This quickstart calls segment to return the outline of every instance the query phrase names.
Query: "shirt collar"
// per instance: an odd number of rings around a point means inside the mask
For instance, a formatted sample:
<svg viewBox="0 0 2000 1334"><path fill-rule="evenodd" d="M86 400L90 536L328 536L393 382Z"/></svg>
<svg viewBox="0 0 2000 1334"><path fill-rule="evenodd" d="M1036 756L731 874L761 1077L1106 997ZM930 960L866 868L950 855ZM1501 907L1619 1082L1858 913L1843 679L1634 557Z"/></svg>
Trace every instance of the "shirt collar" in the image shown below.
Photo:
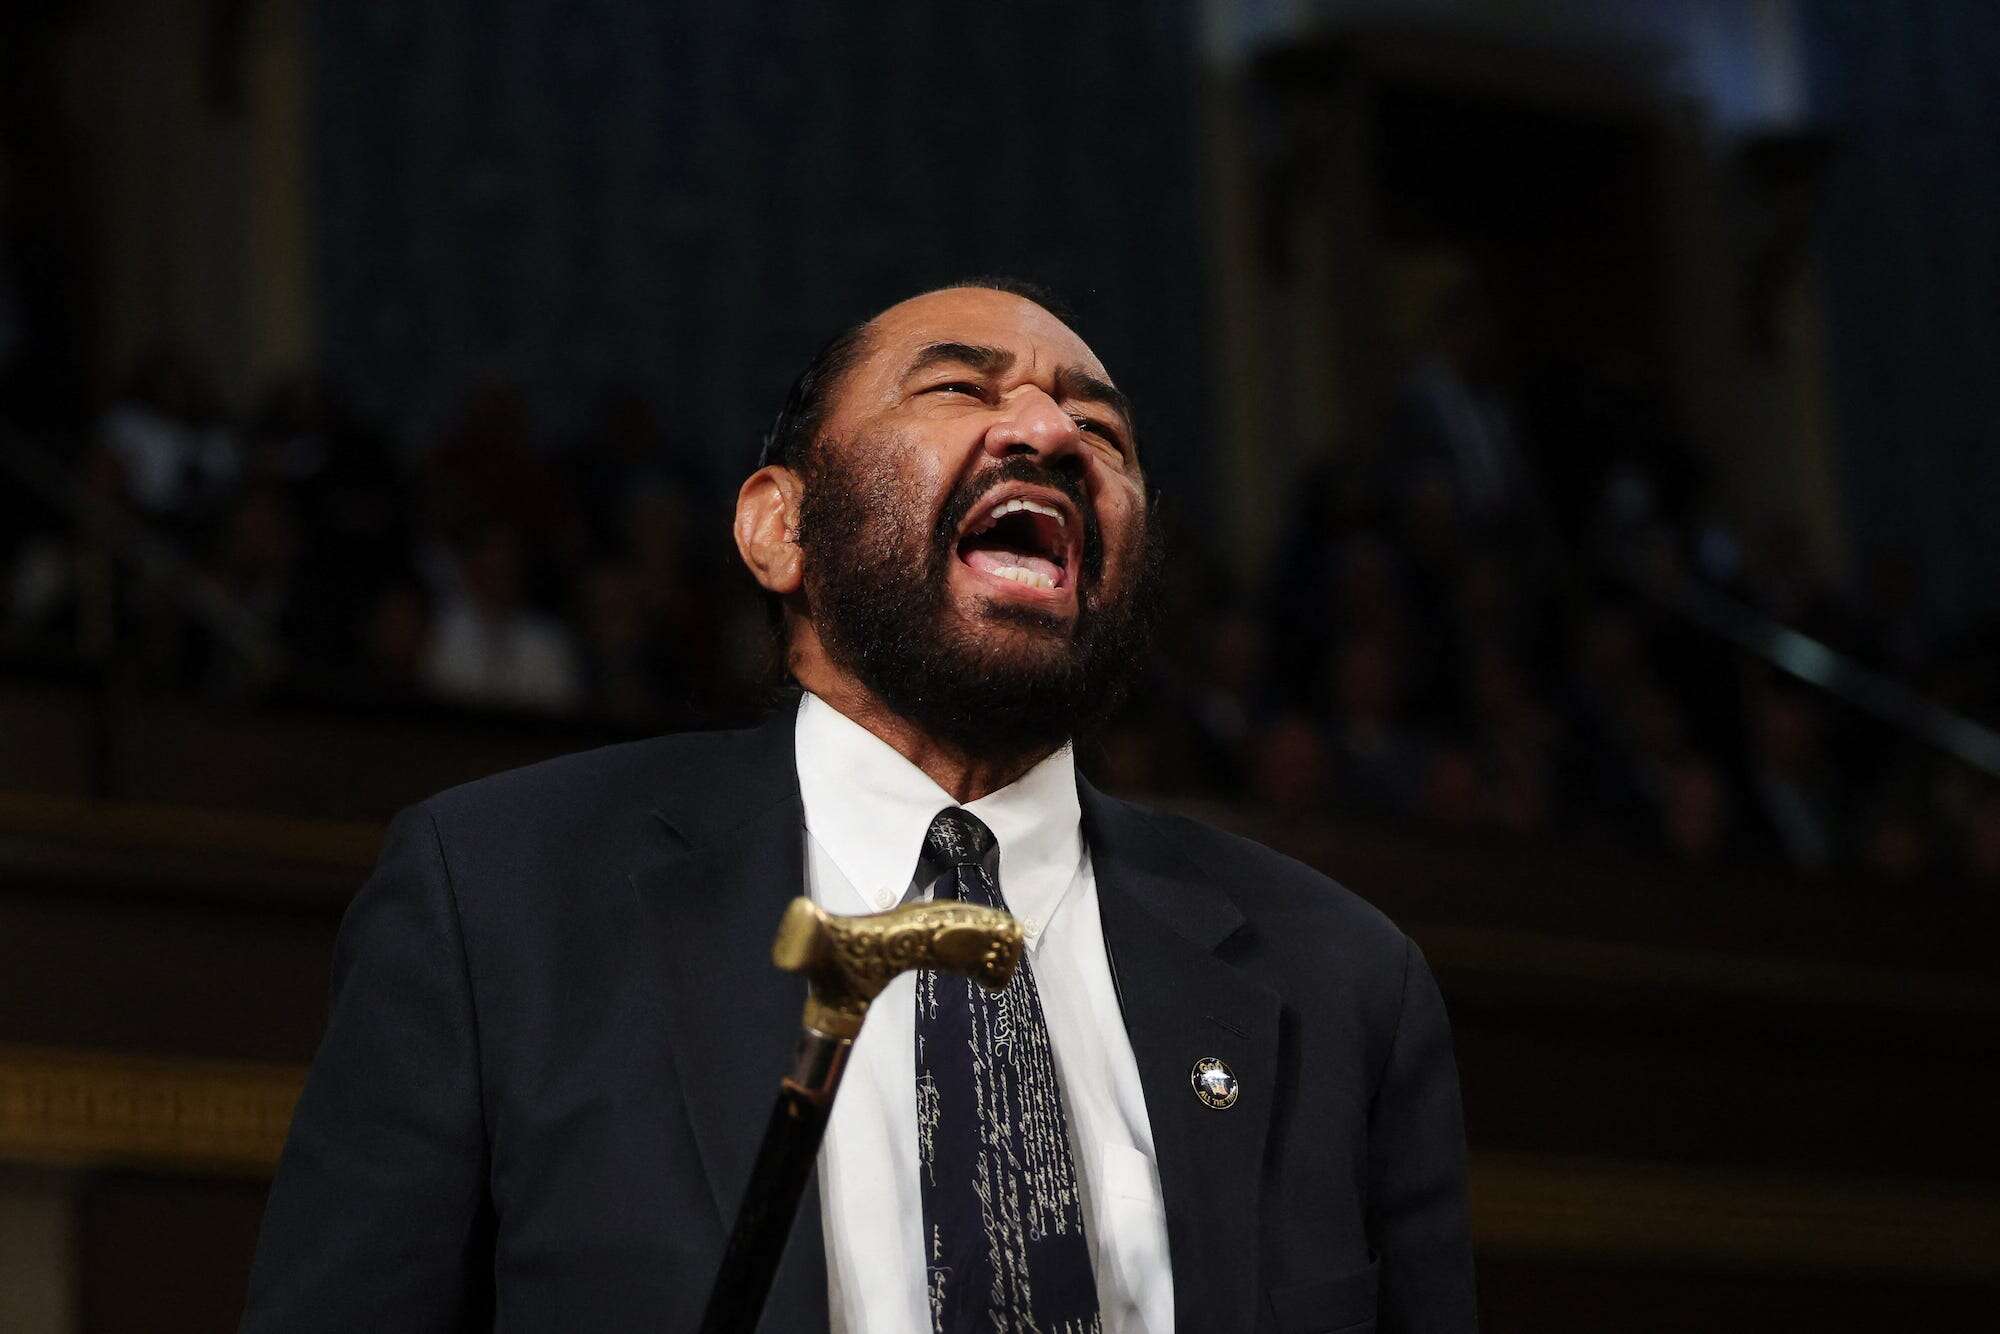
<svg viewBox="0 0 2000 1334"><path fill-rule="evenodd" d="M808 833L866 900L879 908L894 905L909 887L929 824L940 809L959 803L890 745L809 692L802 697L795 736L796 760ZM1073 752L1067 743L1011 784L964 805L993 831L998 846L1000 885L1010 909L1037 937L1077 877L1083 851Z"/></svg>

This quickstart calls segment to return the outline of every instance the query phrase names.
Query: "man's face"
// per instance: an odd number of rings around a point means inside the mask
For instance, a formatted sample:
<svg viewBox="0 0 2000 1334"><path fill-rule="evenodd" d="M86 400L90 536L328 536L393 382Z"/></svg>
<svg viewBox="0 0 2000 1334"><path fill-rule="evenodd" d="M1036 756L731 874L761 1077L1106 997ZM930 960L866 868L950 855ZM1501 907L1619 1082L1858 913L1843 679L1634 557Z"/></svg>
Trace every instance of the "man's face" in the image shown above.
<svg viewBox="0 0 2000 1334"><path fill-rule="evenodd" d="M806 604L826 653L891 708L940 739L980 753L1047 747L1083 728L1114 705L1143 649L1148 576L1157 556L1149 536L1143 483L1124 401L1095 356L1075 333L1038 305L1010 294L972 287L928 294L892 308L874 320L864 354L839 385L821 437L805 467L800 534Z"/></svg>

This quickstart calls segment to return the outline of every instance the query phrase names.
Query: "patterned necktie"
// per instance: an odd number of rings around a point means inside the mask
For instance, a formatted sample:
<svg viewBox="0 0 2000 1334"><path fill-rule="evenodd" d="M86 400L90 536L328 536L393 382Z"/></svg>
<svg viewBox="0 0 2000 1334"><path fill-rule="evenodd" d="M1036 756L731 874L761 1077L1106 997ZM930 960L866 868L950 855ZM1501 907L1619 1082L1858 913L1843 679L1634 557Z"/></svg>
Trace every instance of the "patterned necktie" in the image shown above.
<svg viewBox="0 0 2000 1334"><path fill-rule="evenodd" d="M925 970L918 973L915 1034L920 1184L933 1334L1098 1334L1098 1304L1067 1128L1047 1027L1028 960L1024 956L1007 990L995 997L967 978ZM1005 909L997 878L997 850L991 830L963 808L941 810L928 829L918 874L937 900L955 899Z"/></svg>

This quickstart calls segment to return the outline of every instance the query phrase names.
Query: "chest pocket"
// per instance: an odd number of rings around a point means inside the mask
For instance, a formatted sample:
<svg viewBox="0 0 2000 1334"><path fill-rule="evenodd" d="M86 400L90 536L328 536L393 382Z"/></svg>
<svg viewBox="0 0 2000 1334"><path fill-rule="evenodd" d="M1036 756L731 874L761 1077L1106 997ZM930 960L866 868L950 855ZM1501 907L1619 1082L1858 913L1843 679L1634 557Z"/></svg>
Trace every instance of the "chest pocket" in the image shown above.
<svg viewBox="0 0 2000 1334"><path fill-rule="evenodd" d="M1276 1334L1373 1334L1377 1311L1377 1263L1371 1262L1366 1268L1331 1278L1314 1280L1272 1289L1266 1295Z"/></svg>

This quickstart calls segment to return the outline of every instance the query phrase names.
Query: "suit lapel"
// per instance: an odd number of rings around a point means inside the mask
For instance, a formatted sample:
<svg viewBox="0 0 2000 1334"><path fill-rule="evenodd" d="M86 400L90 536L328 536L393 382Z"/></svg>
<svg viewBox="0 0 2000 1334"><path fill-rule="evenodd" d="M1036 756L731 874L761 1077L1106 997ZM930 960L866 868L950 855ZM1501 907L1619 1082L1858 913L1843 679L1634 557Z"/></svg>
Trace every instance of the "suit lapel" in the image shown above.
<svg viewBox="0 0 2000 1334"><path fill-rule="evenodd" d="M701 774L658 813L665 835L686 845L645 862L631 873L653 944L663 998L662 1019L714 1204L718 1240L732 1227L777 1090L798 1038L804 981L776 970L770 962L771 942L785 904L805 890L802 817L792 745L792 716L787 714L740 738L743 748ZM816 1182L803 1200L761 1326L773 1330L825 1328L827 1291L820 1209Z"/></svg>
<svg viewBox="0 0 2000 1334"><path fill-rule="evenodd" d="M1251 1331L1258 1304L1259 1209L1265 1147L1277 1080L1279 997L1215 955L1215 949L1244 923L1241 911L1222 892L1205 883L1154 819L1080 782L1085 834L1092 856L1102 922L1146 1101L1167 1217L1177 1324L1217 1331ZM1228 1109L1214 1110L1197 1099L1189 1075L1203 1056L1225 1060L1238 1079L1239 1099Z"/></svg>
<svg viewBox="0 0 2000 1334"><path fill-rule="evenodd" d="M1262 1166L1277 1077L1279 998L1214 953L1245 921L1235 903L1203 880L1151 817L1079 783L1085 836L1091 850L1103 927L1146 1100L1167 1217L1178 1324L1249 1334L1258 1305L1257 1263ZM712 1199L718 1244L734 1219L776 1091L797 1037L804 984L770 966L769 947L782 907L805 888L802 816L793 750L792 714L744 734L659 811L664 849L631 872L658 962L664 1026ZM761 1327L773 1330L827 1328L824 1244L816 1182L803 1201ZM1235 1106L1214 1111L1196 1099L1189 1077L1195 1061L1212 1055L1229 1063L1241 1087Z"/></svg>

